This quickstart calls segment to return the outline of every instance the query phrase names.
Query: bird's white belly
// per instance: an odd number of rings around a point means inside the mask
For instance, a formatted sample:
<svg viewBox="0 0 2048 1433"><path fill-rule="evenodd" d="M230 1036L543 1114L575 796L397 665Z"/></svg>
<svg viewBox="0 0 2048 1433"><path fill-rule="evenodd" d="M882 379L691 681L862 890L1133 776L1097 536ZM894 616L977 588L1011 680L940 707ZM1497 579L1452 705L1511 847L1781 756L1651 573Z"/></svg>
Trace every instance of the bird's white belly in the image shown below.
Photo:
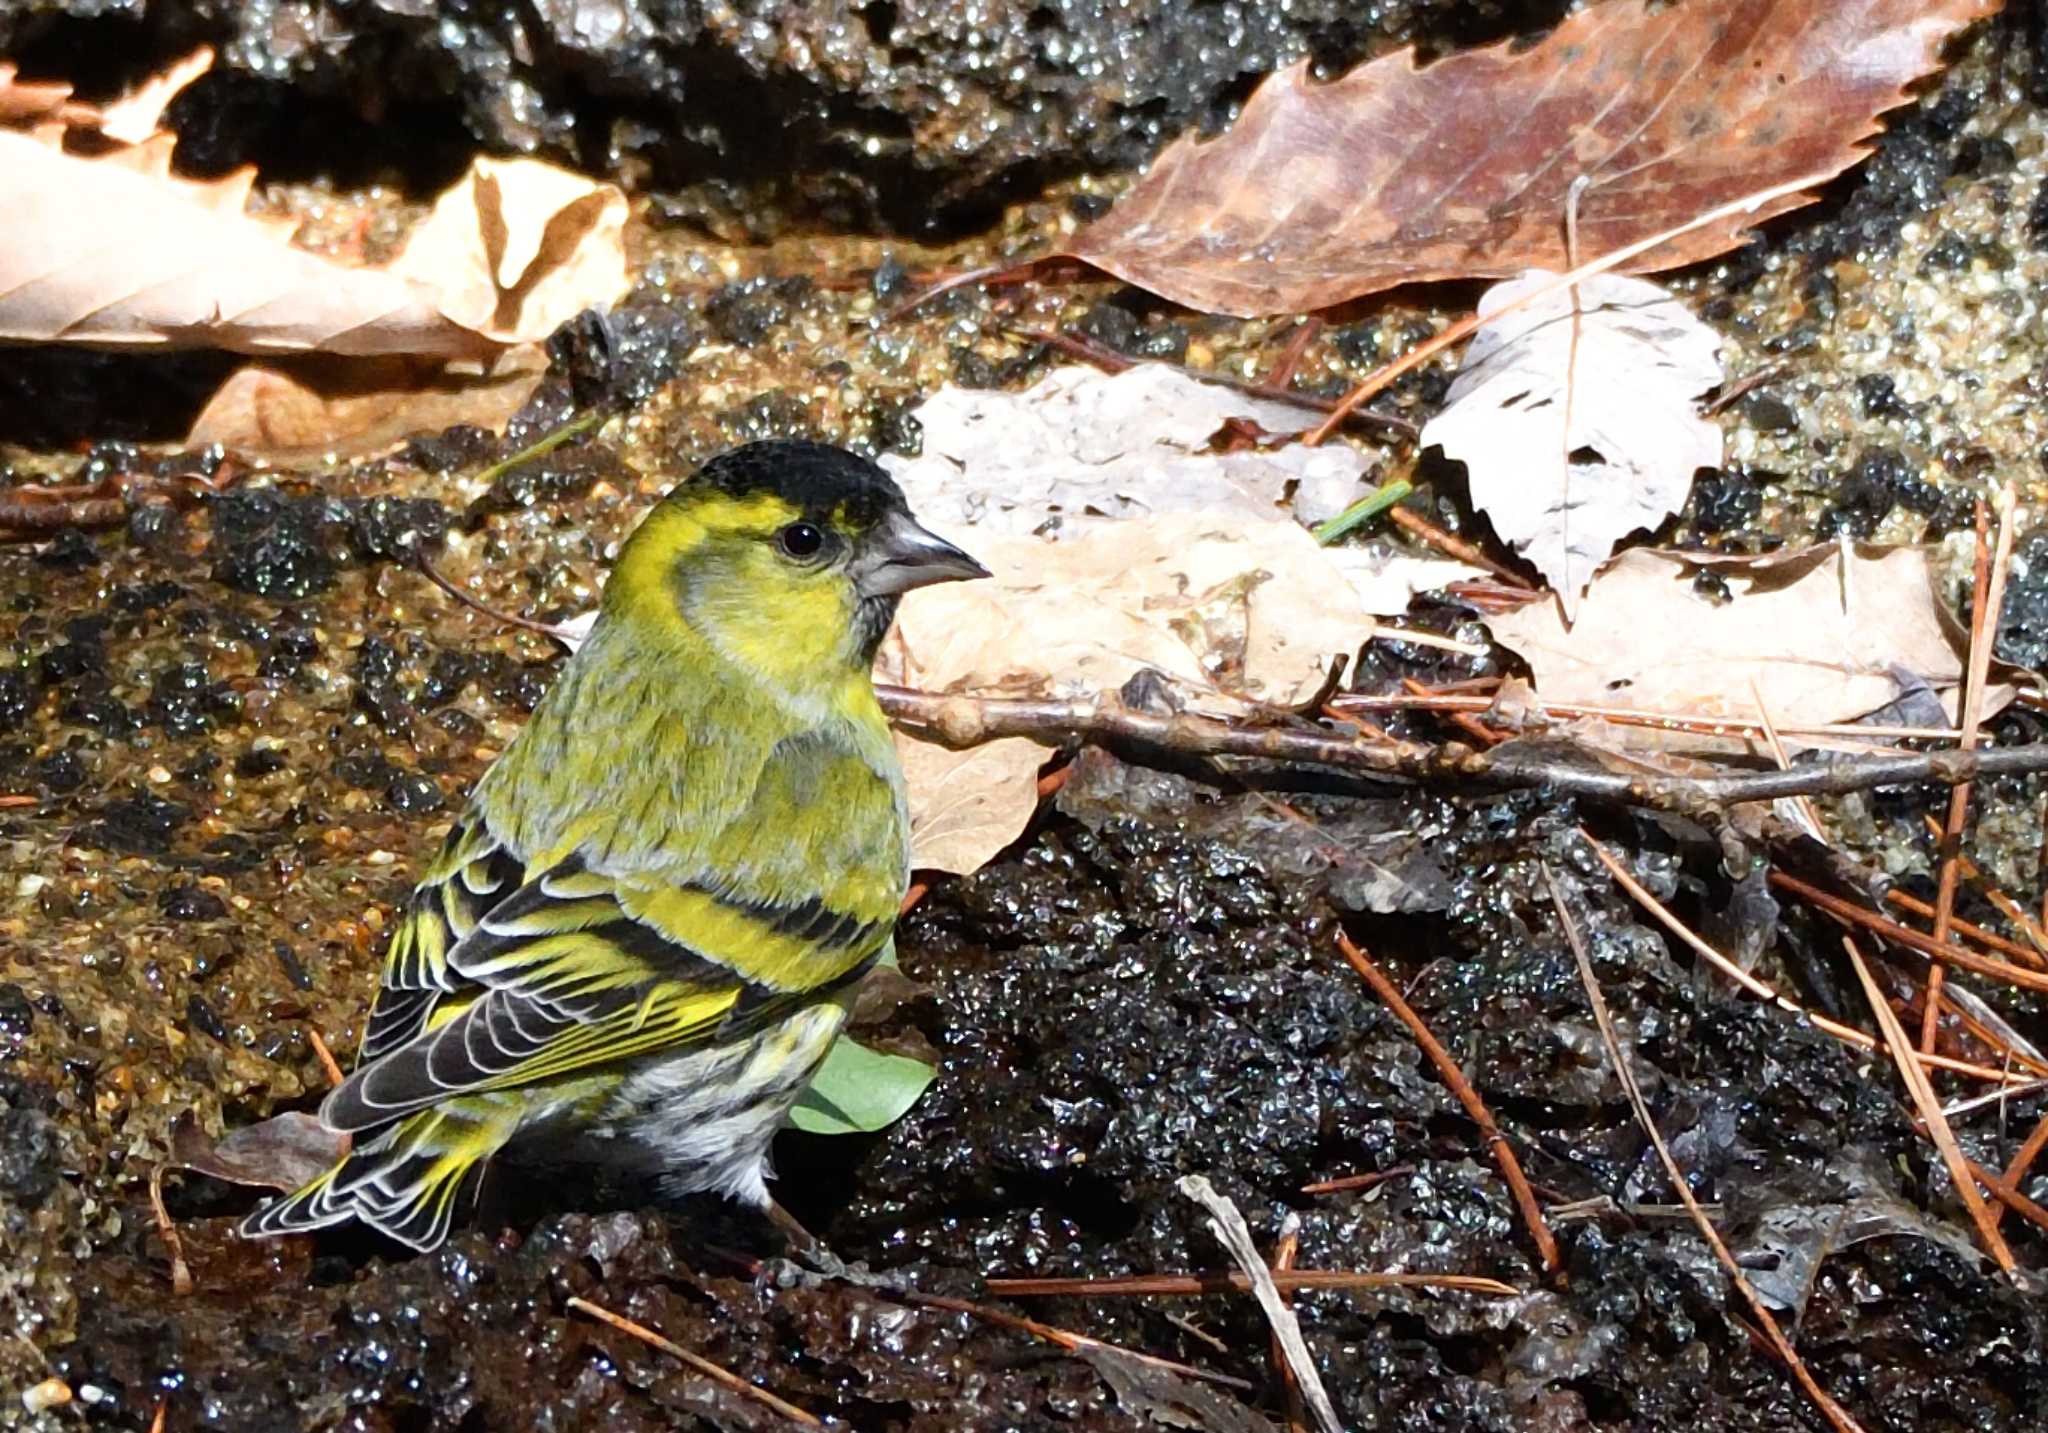
<svg viewBox="0 0 2048 1433"><path fill-rule="evenodd" d="M632 1163L658 1175L670 1193L710 1191L765 1207L768 1147L790 1108L810 1080L846 1019L842 1003L831 999L799 1011L736 1048L696 1050L634 1070L609 1102L602 1120L603 1132L633 1148Z"/></svg>

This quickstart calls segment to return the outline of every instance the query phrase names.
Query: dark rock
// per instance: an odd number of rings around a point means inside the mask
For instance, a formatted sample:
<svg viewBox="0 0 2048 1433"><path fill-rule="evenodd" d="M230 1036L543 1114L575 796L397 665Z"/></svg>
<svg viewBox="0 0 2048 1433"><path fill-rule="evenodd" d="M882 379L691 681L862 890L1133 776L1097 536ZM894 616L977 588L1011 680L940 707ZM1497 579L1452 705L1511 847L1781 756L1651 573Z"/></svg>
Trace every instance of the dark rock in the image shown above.
<svg viewBox="0 0 2048 1433"><path fill-rule="evenodd" d="M64 528L59 531L36 557L41 566L62 570L78 570L98 565L102 560L98 547L87 534L76 528Z"/></svg>
<svg viewBox="0 0 2048 1433"><path fill-rule="evenodd" d="M78 789L86 780L89 775L84 757L75 750L66 749L51 754L40 763L39 774L44 784L54 793L65 793Z"/></svg>
<svg viewBox="0 0 2048 1433"><path fill-rule="evenodd" d="M58 1184L61 1168L60 1132L55 1122L37 1108L0 1108L0 1194L25 1211L38 1210Z"/></svg>
<svg viewBox="0 0 2048 1433"><path fill-rule="evenodd" d="M0 668L0 732L18 728L33 709L37 699L36 685L26 671L17 667Z"/></svg>
<svg viewBox="0 0 2048 1433"><path fill-rule="evenodd" d="M1857 537L1870 537L1895 506L1928 516L1935 534L1968 522L1969 504L1968 493L1943 488L1922 478L1919 469L1895 448L1882 447L1866 450L1836 489L1836 502L1819 524L1823 531L1846 531Z"/></svg>
<svg viewBox="0 0 2048 1433"><path fill-rule="evenodd" d="M110 802L102 810L98 818L88 823L79 834L81 844L132 854L161 855L168 851L171 838L193 815L189 809L147 793L129 799Z"/></svg>
<svg viewBox="0 0 2048 1433"><path fill-rule="evenodd" d="M430 777L416 772L396 776L386 788L385 797L388 805L401 815L431 814L444 808L447 800L439 785Z"/></svg>
<svg viewBox="0 0 2048 1433"><path fill-rule="evenodd" d="M26 1037L31 1031L34 1021L34 1009L20 985L11 983L0 983L0 1036L16 1039Z"/></svg>
<svg viewBox="0 0 2048 1433"><path fill-rule="evenodd" d="M198 921L222 919L227 915L226 905L219 897L211 892L195 886L180 886L164 891L159 899L159 907L167 918L179 921Z"/></svg>
<svg viewBox="0 0 2048 1433"><path fill-rule="evenodd" d="M416 437L409 442L403 453L406 462L427 472L444 473L485 464L496 451L498 440L494 435L480 428L465 424L451 427L438 434Z"/></svg>
<svg viewBox="0 0 2048 1433"><path fill-rule="evenodd" d="M1563 8L1550 0L1468 7L1394 0L1363 13L1336 0L1249 6L1146 0L1135 10L1095 0L997 9L800 0L765 11L613 0L573 0L537 7L478 6L454 0L177 1L148 7L146 24L97 0L42 0L0 6L0 51L27 48L53 72L76 76L84 61L155 44L167 56L203 37L221 47L222 62L171 107L182 162L207 175L257 161L266 173L367 181L381 162L399 165L422 193L451 179L468 149L544 154L577 166L647 174L654 188L695 185L745 233L774 230L777 209L914 233L981 222L1035 175L1141 164L1173 133L1221 125L1257 78L1309 53L1334 69L1411 38L1442 47L1478 43L1554 25Z"/></svg>
<svg viewBox="0 0 2048 1433"><path fill-rule="evenodd" d="M1708 535L1740 531L1756 519L1762 508L1762 494L1754 481L1741 470L1716 469L1703 472L1696 477L1690 497L1688 515L1693 528Z"/></svg>

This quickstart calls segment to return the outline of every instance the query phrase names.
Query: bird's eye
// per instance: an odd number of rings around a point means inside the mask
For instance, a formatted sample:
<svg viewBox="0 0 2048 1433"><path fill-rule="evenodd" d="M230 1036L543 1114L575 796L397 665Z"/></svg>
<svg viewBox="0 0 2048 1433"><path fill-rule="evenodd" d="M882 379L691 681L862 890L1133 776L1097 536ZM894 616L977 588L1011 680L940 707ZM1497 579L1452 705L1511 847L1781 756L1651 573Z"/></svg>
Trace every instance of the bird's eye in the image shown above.
<svg viewBox="0 0 2048 1433"><path fill-rule="evenodd" d="M778 533L778 544L784 553L794 558L802 559L814 556L823 548L825 540L823 532L815 525L808 522L796 522L785 527Z"/></svg>

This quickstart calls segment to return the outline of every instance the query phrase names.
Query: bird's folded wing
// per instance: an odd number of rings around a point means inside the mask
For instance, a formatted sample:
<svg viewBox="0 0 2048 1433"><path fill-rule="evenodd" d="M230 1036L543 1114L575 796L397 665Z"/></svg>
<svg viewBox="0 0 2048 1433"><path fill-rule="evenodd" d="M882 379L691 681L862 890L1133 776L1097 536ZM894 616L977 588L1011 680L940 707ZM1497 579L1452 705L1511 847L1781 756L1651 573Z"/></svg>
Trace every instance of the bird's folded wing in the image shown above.
<svg viewBox="0 0 2048 1433"><path fill-rule="evenodd" d="M574 856L519 887L444 951L439 966L454 987L439 997L418 1032L361 1067L327 1099L321 1117L335 1129L362 1130L461 1093L507 1089L556 1080L634 1057L716 1038L737 1038L859 972L887 942L891 921L811 900L786 904L742 901L699 887L593 871Z"/></svg>
<svg viewBox="0 0 2048 1433"><path fill-rule="evenodd" d="M463 982L448 966L448 951L471 934L495 905L521 886L525 874L520 862L501 845L482 818L473 815L452 828L439 854L414 890L387 951L378 994L361 1045L359 1063L365 1065L421 1033L441 997L457 989Z"/></svg>

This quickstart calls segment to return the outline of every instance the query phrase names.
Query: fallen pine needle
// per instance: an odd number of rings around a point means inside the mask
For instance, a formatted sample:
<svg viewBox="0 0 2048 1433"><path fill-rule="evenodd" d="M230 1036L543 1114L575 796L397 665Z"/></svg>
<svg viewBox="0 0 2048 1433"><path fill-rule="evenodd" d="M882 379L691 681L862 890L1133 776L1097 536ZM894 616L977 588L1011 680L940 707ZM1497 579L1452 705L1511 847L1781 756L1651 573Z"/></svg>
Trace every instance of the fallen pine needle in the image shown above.
<svg viewBox="0 0 2048 1433"><path fill-rule="evenodd" d="M2048 1144L2048 1116L2044 1116L2038 1123L2009 1163L2004 1176L2004 1185L2016 1191L2044 1146ZM2001 1220L2003 1208L1992 1211L1994 1225Z"/></svg>
<svg viewBox="0 0 2048 1433"><path fill-rule="evenodd" d="M1999 494L1999 524L1995 555L1990 554L1985 506L1981 500L1976 504L1976 558L1968 665L1957 749L1968 752L1977 745L1991 650L2000 617L2013 540L2015 494L2009 483ZM1938 945L1949 943L1959 872L1958 860L1972 789L1968 782L1952 787L1943 834L1932 937ZM1938 963L1928 969L1920 1048L1931 1053L1938 1034L1941 1003L1939 997L1945 973Z"/></svg>
<svg viewBox="0 0 2048 1433"><path fill-rule="evenodd" d="M1274 1273L1258 1252L1242 1214L1231 1200L1217 1191L1204 1175L1184 1175L1176 1184L1180 1192L1207 1211L1211 1233L1240 1266L1295 1379L1303 1399L1322 1433L1345 1433L1301 1333L1298 1318L1277 1287Z"/></svg>
<svg viewBox="0 0 2048 1433"><path fill-rule="evenodd" d="M331 1087L338 1087L345 1082L346 1077L332 1051L317 1028L309 1023L306 1028L309 1041L326 1074Z"/></svg>
<svg viewBox="0 0 2048 1433"><path fill-rule="evenodd" d="M1912 1048L1902 1025L1870 971L1862 953L1852 937L1845 935L1842 941L1873 1011L1891 1047L1894 1061L1930 1137L1948 1167L1955 1187L1976 1226L1982 1241L2002 1270L2011 1276L2017 1272L2017 1263L1978 1191L1972 1169L1962 1153L1923 1068L1906 1053Z"/></svg>
<svg viewBox="0 0 2048 1433"><path fill-rule="evenodd" d="M1516 1155L1488 1109L1458 1065L1377 965L1340 930L1337 934L1338 945L1345 958L1408 1029L1481 1132L1529 1230L1545 1269L1554 1274L1563 1269L1559 1250Z"/></svg>
<svg viewBox="0 0 2048 1433"><path fill-rule="evenodd" d="M1306 1414L1299 1385L1287 1360L1284 1348L1275 1332L1271 1341L1270 1356L1282 1387L1290 1433L1297 1433L1305 1426ZM1283 1274L1294 1269L1299 1252L1300 1216L1291 1210L1283 1222L1270 1262L1270 1271L1275 1274ZM1281 1302L1289 1303L1289 1291L1280 1291Z"/></svg>
<svg viewBox="0 0 2048 1433"><path fill-rule="evenodd" d="M2048 1229L2048 1212L2010 1186L1998 1175L1973 1161L1965 1160L1973 1177L1985 1187L2003 1207L2011 1209L2039 1227ZM2000 1211L1994 1209L1991 1213L1995 1222Z"/></svg>
<svg viewBox="0 0 2048 1433"><path fill-rule="evenodd" d="M991 1278L984 1281L990 1293L1005 1297L1063 1296L1190 1296L1251 1292L1249 1276L1232 1270L1192 1274L1156 1274L1105 1278L1063 1277ZM1487 1277L1464 1275L1298 1270L1272 1274L1276 1287L1290 1291L1309 1289L1353 1290L1395 1288L1423 1288L1500 1297L1520 1297L1522 1289Z"/></svg>
<svg viewBox="0 0 2048 1433"><path fill-rule="evenodd" d="M1849 925L1860 926L1895 944L1914 949L1943 962L2018 986L2038 991L2048 991L2048 974L1979 955L1958 946L1937 944L1930 936L1893 922L1776 869L1768 877L1770 883L1784 889Z"/></svg>
<svg viewBox="0 0 2048 1433"><path fill-rule="evenodd" d="M1382 1171L1335 1178L1304 1185L1299 1192L1305 1195L1318 1195L1370 1188L1388 1180L1413 1174L1416 1168L1411 1165L1401 1165Z"/></svg>
<svg viewBox="0 0 2048 1433"><path fill-rule="evenodd" d="M674 1357L699 1373L805 1427L822 1428L825 1424L814 1415L743 1379L728 1370L676 1344L654 1330L584 1299L572 1296L566 1301L568 1306Z"/></svg>
<svg viewBox="0 0 2048 1433"><path fill-rule="evenodd" d="M1544 867L1545 881L1576 962L1601 1038L1640 1127L1651 1141L1673 1187L1728 1276L1748 1302L1770 1346L1837 1433L1863 1433L1859 1424L1813 1377L1745 1275L1696 1198L1656 1124L1619 1039L1580 932L1548 863ZM1907 1048L1899 1036L1895 1049Z"/></svg>
<svg viewBox="0 0 2048 1433"><path fill-rule="evenodd" d="M1071 1352L1087 1349L1099 1349L1190 1378L1243 1391L1252 1391L1253 1385L1245 1380L1126 1348L1021 1316L964 1300L912 1290L890 1290L885 1296L911 1305L955 1312L1027 1333Z"/></svg>
<svg viewBox="0 0 2048 1433"><path fill-rule="evenodd" d="M1676 937L1744 990L1831 1037L1866 1050L1884 1051L1884 1043L1862 1030L1804 1008L1722 954L1683 923L1647 889L1582 825L1578 832L1623 891ZM1924 1063L2000 1084L2024 1084L2026 1076L1937 1055L1921 1054L1915 1056Z"/></svg>

